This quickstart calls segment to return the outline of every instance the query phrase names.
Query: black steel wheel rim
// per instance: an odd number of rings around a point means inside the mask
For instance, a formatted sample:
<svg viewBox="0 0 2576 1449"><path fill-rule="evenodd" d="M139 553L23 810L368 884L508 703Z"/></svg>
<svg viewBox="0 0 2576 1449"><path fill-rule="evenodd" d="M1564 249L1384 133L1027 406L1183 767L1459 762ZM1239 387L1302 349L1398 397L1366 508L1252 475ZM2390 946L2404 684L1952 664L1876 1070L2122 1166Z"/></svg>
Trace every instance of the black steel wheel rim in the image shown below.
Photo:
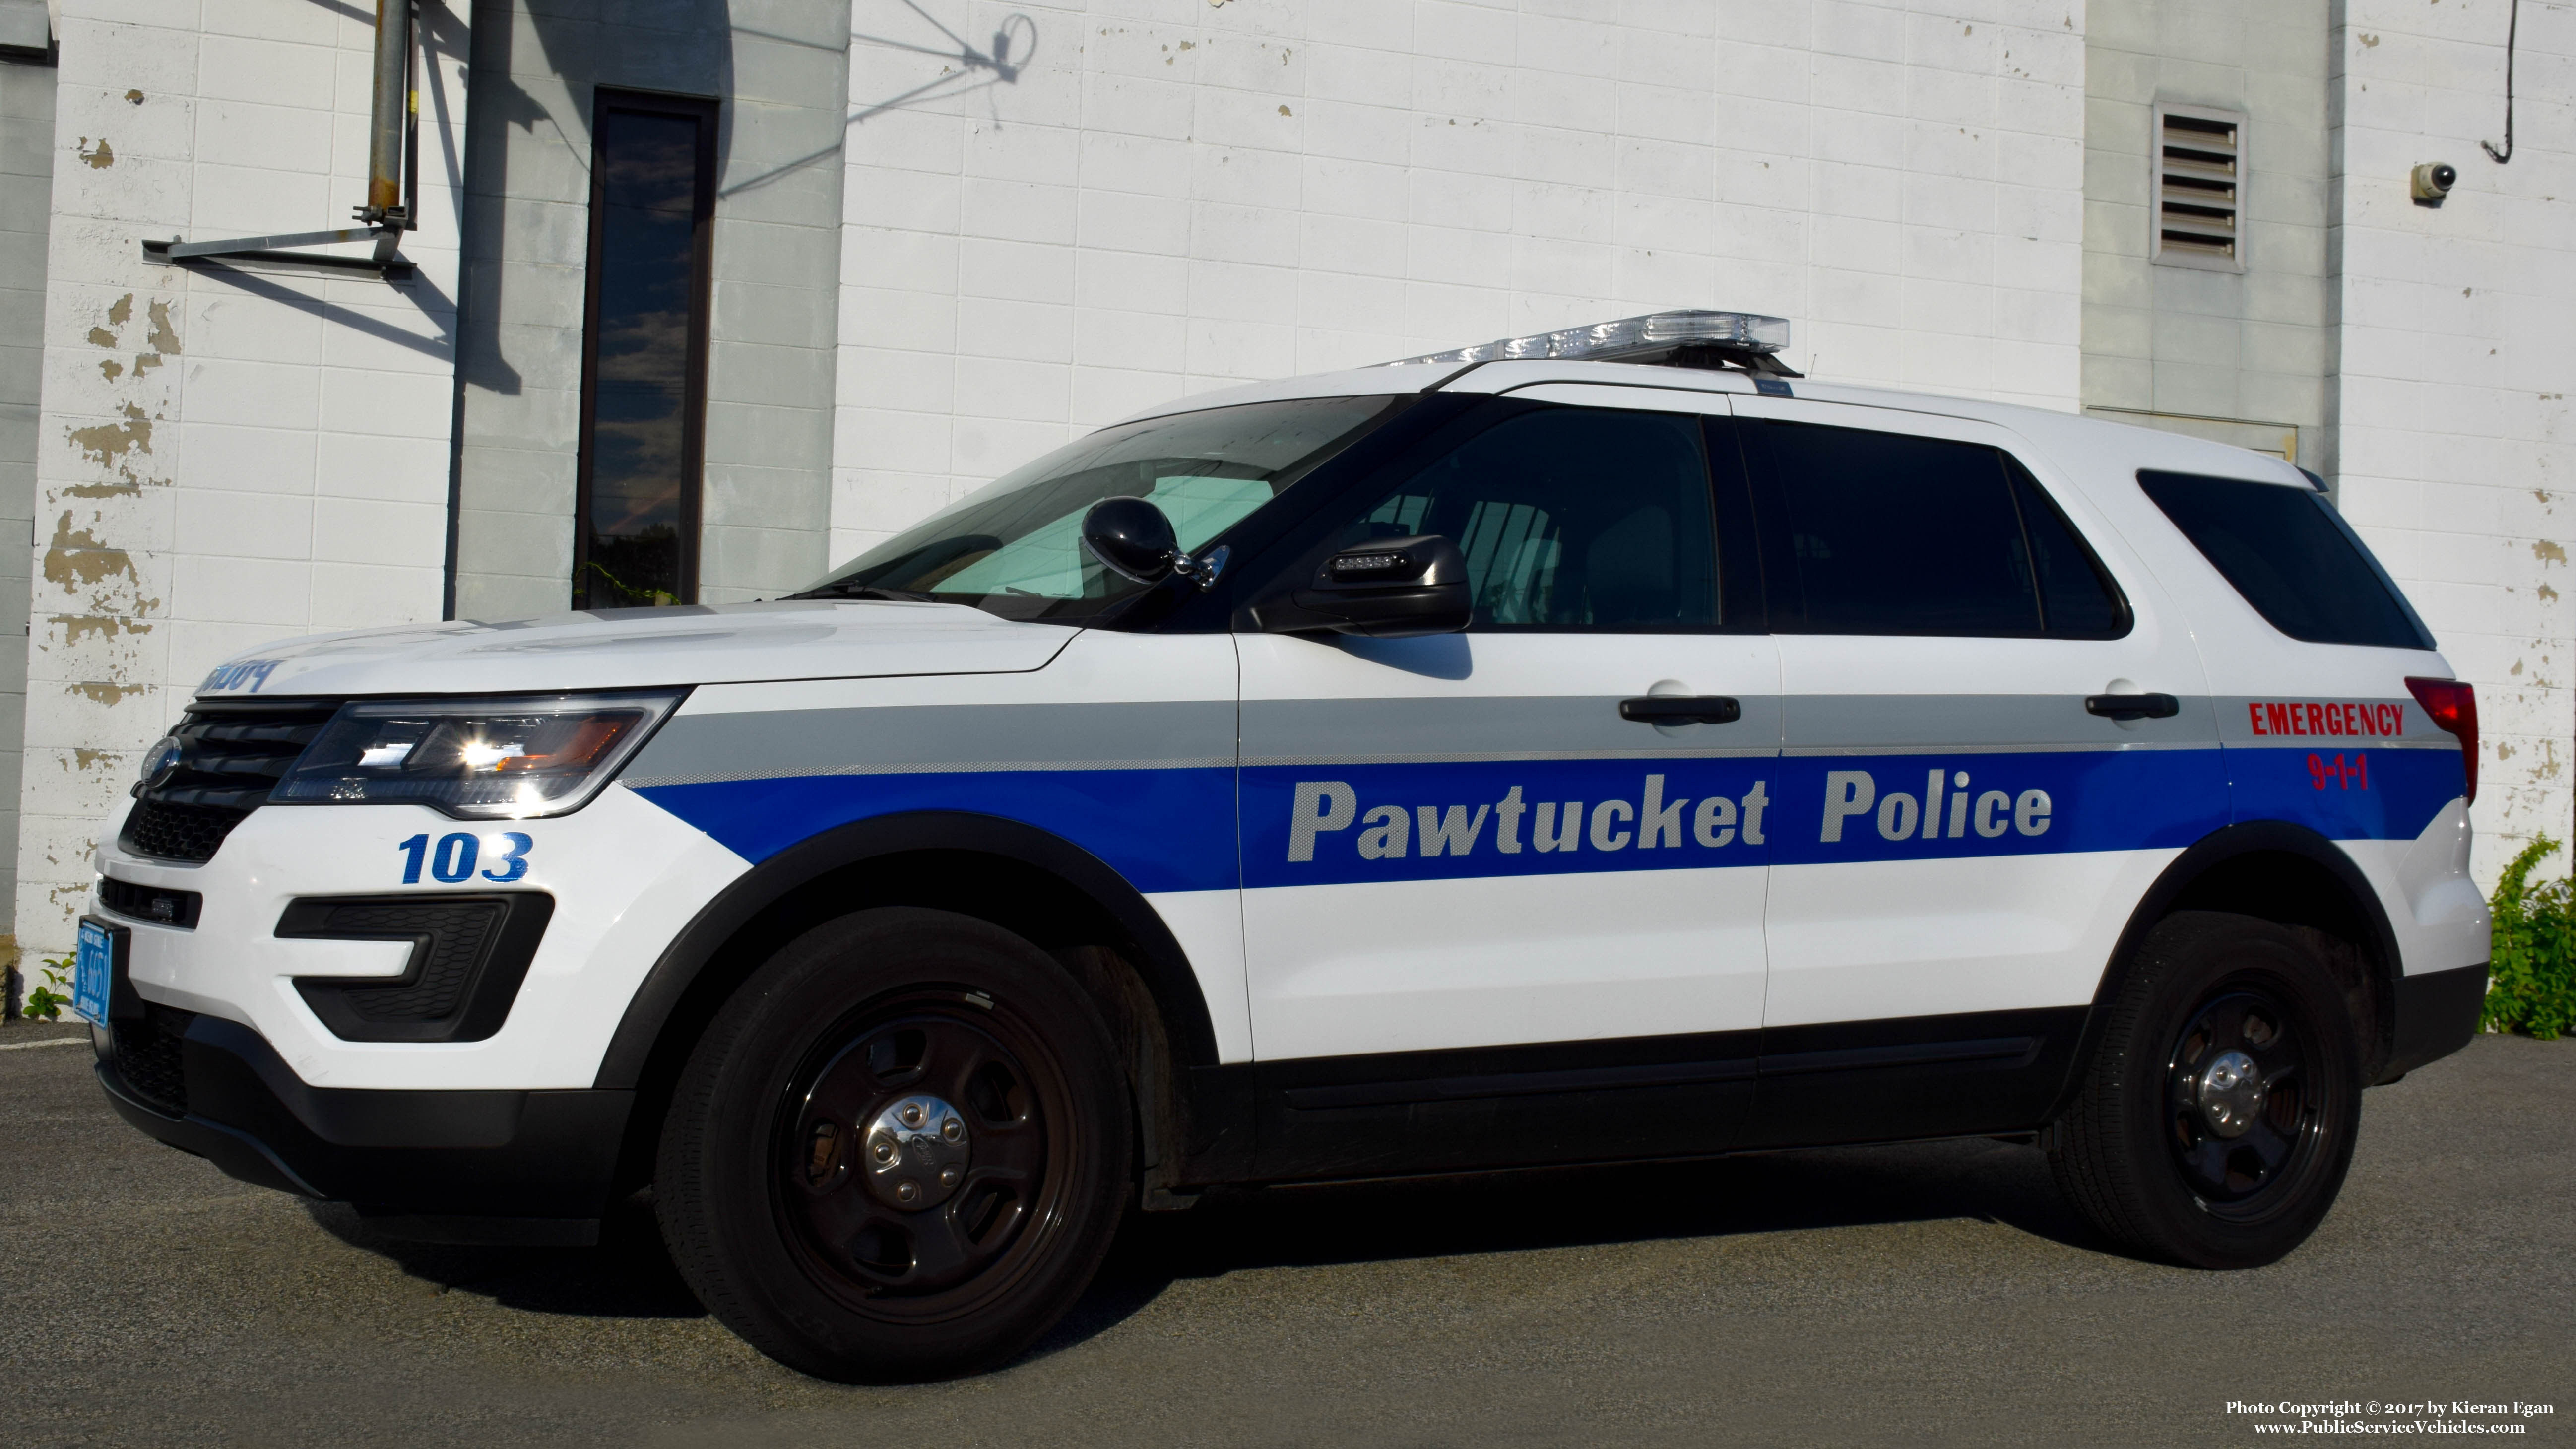
<svg viewBox="0 0 2576 1449"><path fill-rule="evenodd" d="M882 1321L929 1322L963 1315L1018 1282L1060 1231L1074 1120L1063 1074L1041 1036L1009 1008L964 990L920 989L878 1000L824 1031L787 1083L775 1115L768 1172L779 1228L810 1278L847 1308ZM900 1144L890 1161L873 1155L871 1128L922 1104L920 1139L937 1158L915 1170L922 1146ZM962 1130L942 1143L938 1107L951 1108ZM914 1197L896 1195L910 1181Z"/></svg>
<svg viewBox="0 0 2576 1449"><path fill-rule="evenodd" d="M2181 1180L2201 1208L2215 1217L2241 1222L2260 1221L2296 1199L2298 1188L2320 1160L2332 1089L2322 1073L2314 1027L2263 984L2239 981L2221 984L2204 998L2179 1029L2168 1057L2164 1100L2167 1144Z"/></svg>

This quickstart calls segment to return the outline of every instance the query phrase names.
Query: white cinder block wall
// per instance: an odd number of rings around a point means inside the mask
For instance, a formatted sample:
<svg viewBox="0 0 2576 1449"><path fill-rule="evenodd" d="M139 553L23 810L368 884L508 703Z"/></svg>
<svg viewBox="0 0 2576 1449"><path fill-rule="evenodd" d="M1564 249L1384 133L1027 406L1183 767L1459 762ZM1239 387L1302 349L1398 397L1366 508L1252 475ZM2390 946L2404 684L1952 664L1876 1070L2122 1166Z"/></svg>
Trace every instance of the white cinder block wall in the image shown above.
<svg viewBox="0 0 2576 1449"><path fill-rule="evenodd" d="M36 514L18 913L20 938L39 952L66 949L99 822L131 780L134 758L175 720L196 683L220 659L282 635L438 618L445 542L457 224L451 181L463 134L464 13L434 0L423 7L430 48L422 95L422 227L403 248L421 266L417 283L181 270L144 261L142 237L204 239L341 227L364 196L373 9L289 0L66 0L62 27Z"/></svg>
<svg viewBox="0 0 2576 1449"><path fill-rule="evenodd" d="M1381 361L1409 353L1661 308L1708 306L1779 313L1795 322L1793 365L1841 380L1923 387L2070 408L2077 402L2081 296L2084 14L2080 0L1921 4L1708 0L1144 0L1074 5L855 0L831 557L838 561L1069 436L1148 404L1235 381Z"/></svg>
<svg viewBox="0 0 2576 1449"><path fill-rule="evenodd" d="M2510 0L2347 0L2336 44L2343 186L2340 202L2340 494L2344 510L2407 589L2455 667L2477 686L2485 746L2475 824L2480 834L2477 873L2488 884L2531 836L2570 837L2570 722L2576 722L2576 587L2568 559L2576 544L2576 429L2566 397L2576 378L2576 275L2566 255L2576 232L2576 17L2566 5L2523 0L2519 22L2514 150L2509 164L2494 164L2478 143L2503 140L2505 43ZM2454 163L2461 181L2440 209L2414 206L2407 191L2410 167L2429 160ZM2564 850L2546 873L2564 873Z"/></svg>

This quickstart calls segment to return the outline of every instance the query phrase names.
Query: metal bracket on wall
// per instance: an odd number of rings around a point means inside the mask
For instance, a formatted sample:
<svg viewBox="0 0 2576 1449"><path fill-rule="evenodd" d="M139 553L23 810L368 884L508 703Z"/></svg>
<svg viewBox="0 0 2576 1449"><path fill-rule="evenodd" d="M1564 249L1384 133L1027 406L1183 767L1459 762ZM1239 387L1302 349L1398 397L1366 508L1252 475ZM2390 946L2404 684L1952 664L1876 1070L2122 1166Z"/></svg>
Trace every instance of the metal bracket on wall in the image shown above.
<svg viewBox="0 0 2576 1449"><path fill-rule="evenodd" d="M170 266L203 263L369 273L390 282L410 281L415 274L414 264L394 254L404 232L415 229L418 212L418 98L413 76L416 0L377 0L367 204L354 209L361 227L205 241L142 241L145 259ZM372 240L370 256L310 252L297 249Z"/></svg>
<svg viewBox="0 0 2576 1449"><path fill-rule="evenodd" d="M386 225L208 241L146 240L140 245L146 260L169 265L186 265L192 262L246 263L371 274L390 282L409 281L415 272L413 263L394 254L406 224L398 218ZM372 255L360 256L302 251L293 249L372 240L375 244Z"/></svg>

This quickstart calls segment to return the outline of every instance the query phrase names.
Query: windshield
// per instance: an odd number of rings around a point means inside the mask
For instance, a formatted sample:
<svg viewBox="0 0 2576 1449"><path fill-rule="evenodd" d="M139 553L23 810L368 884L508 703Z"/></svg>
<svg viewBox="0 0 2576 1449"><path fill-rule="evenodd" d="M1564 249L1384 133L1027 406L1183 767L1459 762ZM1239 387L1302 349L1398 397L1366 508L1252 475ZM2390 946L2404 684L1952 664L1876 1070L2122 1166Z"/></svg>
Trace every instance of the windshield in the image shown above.
<svg viewBox="0 0 2576 1449"><path fill-rule="evenodd" d="M965 603L1014 619L1083 618L1144 588L1105 569L1080 545L1079 526L1091 506L1114 495L1145 497L1169 516L1182 550L1195 553L1338 451L1388 410L1394 398L1372 395L1247 404L1128 424L1091 433L1005 476L846 564L798 597L875 597Z"/></svg>

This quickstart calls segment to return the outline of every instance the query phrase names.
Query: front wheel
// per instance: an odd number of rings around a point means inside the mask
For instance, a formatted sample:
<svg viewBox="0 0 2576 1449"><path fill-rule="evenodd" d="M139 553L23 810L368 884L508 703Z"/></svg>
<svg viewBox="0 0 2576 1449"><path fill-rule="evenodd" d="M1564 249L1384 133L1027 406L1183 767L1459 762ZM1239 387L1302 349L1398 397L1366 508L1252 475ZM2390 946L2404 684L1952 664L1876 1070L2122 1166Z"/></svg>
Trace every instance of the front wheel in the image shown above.
<svg viewBox="0 0 2576 1449"><path fill-rule="evenodd" d="M2049 1132L2051 1165L2062 1190L2104 1233L2149 1256L2203 1268L2245 1268L2275 1262L2305 1240L2330 1209L2345 1177L2357 1135L2361 1086L2359 1042L2343 994L2318 954L2288 928L2250 917L2212 912L2178 912L2157 924L2142 943L2075 1102Z"/></svg>
<svg viewBox="0 0 2576 1449"><path fill-rule="evenodd" d="M1021 938L974 918L920 909L877 909L822 924L778 951L719 1012L682 1074L661 1139L656 1172L656 1209L676 1265L712 1313L765 1354L808 1374L847 1381L921 1379L987 1368L1018 1354L1061 1317L1089 1283L1121 1218L1130 1152L1126 1095L1111 1037L1090 1000L1049 958Z"/></svg>

